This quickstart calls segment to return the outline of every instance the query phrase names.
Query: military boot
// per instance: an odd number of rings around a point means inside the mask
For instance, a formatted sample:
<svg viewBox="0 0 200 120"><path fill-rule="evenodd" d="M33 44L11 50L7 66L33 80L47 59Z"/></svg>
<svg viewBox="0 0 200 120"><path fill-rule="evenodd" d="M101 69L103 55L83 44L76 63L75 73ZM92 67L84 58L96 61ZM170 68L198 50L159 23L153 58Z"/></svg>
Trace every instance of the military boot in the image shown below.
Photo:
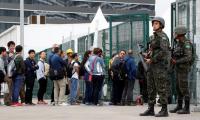
<svg viewBox="0 0 200 120"><path fill-rule="evenodd" d="M171 113L176 113L177 111L182 109L182 105L183 101L182 100L178 100L177 106L172 110L168 111Z"/></svg>
<svg viewBox="0 0 200 120"><path fill-rule="evenodd" d="M155 117L167 117L168 115L167 105L165 104L163 105L162 106L161 110L157 115L156 113Z"/></svg>
<svg viewBox="0 0 200 120"><path fill-rule="evenodd" d="M177 114L190 114L190 101L189 100L185 100L185 105L183 109L177 111Z"/></svg>
<svg viewBox="0 0 200 120"><path fill-rule="evenodd" d="M154 109L154 105L149 105L147 110L143 113L140 114L140 116L154 116L155 114Z"/></svg>

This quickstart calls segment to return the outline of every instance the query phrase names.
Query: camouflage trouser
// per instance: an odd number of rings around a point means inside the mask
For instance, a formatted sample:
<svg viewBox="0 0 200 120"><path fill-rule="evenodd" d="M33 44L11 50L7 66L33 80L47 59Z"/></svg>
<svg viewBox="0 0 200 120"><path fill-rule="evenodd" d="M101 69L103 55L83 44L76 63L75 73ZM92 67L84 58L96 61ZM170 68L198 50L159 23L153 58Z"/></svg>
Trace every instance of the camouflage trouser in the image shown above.
<svg viewBox="0 0 200 120"><path fill-rule="evenodd" d="M156 102L156 95L158 94L160 98L160 103L163 104L168 104L168 94L169 94L167 90L168 89L169 89L168 75L166 74L168 74L166 70L167 69L158 68L160 69L156 68L151 68L147 74L147 84L148 96L149 100L148 103L151 104L155 104Z"/></svg>
<svg viewBox="0 0 200 120"><path fill-rule="evenodd" d="M166 73L168 74L167 80L166 83L167 81L167 85L168 89L167 87L167 93L168 97L172 95L171 82L171 78L170 73Z"/></svg>
<svg viewBox="0 0 200 120"><path fill-rule="evenodd" d="M190 99L189 94L188 81L188 77L189 71L187 70L181 69L183 70L176 70L176 89L178 97L178 100L184 100L182 99L188 100Z"/></svg>

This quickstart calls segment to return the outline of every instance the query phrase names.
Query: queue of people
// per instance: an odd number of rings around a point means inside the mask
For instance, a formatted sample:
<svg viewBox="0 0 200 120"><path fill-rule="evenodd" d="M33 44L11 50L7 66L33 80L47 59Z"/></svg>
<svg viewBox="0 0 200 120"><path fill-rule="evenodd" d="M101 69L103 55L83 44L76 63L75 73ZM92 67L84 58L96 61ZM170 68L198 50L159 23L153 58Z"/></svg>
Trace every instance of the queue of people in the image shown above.
<svg viewBox="0 0 200 120"><path fill-rule="evenodd" d="M33 92L35 81L36 79L39 87L38 89L37 96L38 100L37 104L49 104L44 100L44 98L47 88L48 81L49 77L52 81L53 85L52 89L51 102L52 105L79 105L80 103L78 99L80 92L80 86L79 82L82 78L85 82L86 89L84 90L85 95L83 99L83 103L87 105L99 105L102 103L100 101L102 97L103 91L102 91L105 80L106 71L103 56L103 51L99 48L94 48L92 52L89 50L85 52L83 60L79 63L79 54L73 52L73 50L69 49L65 52L60 49L58 45L53 45L51 53L47 55L47 53L42 50L39 54L39 58L36 63L35 54L37 53L32 49L28 51L28 56L25 60L22 56L23 47L19 45L15 46L15 42L11 41L8 44L9 51L7 53L6 48L2 47L0 48L1 55L0 59L1 69L2 73L1 74L3 78L2 82L5 82L8 86L8 92L4 94L4 101L5 105L10 106L36 105L32 100L33 96ZM112 99L110 104L117 105L130 105L133 101L133 95L134 82L136 78L136 66L134 61L133 52L132 50L129 50L126 56L126 51L120 51L115 57L112 64L110 69L113 83L112 88ZM21 101L19 101L19 96ZM68 98L65 96L68 95Z"/></svg>

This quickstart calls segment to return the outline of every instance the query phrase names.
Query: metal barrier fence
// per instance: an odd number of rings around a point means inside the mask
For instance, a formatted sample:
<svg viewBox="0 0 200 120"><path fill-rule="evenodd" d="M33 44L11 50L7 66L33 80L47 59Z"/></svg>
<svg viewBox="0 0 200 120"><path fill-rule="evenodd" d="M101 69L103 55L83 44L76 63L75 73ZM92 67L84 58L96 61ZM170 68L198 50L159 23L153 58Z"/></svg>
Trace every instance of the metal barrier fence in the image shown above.
<svg viewBox="0 0 200 120"><path fill-rule="evenodd" d="M195 26L197 25L196 20L196 15L197 17L196 10L196 0L189 1L185 0L180 0L182 1L178 1L171 4L171 34L172 38L171 39L171 43L173 43L173 36L174 28L177 26L183 26L187 27L188 31L189 31L186 36L187 36L187 38L191 40L195 47L195 50L196 54L198 51L197 47L198 43L195 43L195 39L198 39L199 41L199 38L195 38L197 29L199 29ZM195 62L192 67L191 70L189 77L189 83L190 93L191 103L197 104L200 103L200 96L199 98L200 94L198 87L199 87L199 68L198 66L199 62L198 53L196 56ZM172 87L173 93L171 93L175 96L176 96L176 92L175 79L172 81L172 85L175 87Z"/></svg>

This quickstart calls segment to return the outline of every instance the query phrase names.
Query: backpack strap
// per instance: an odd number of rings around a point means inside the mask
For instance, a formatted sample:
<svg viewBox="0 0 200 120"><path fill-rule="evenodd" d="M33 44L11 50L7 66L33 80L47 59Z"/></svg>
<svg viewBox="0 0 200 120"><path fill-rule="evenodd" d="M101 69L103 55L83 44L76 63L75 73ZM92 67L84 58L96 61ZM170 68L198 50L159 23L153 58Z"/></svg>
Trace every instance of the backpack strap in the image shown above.
<svg viewBox="0 0 200 120"><path fill-rule="evenodd" d="M45 65L44 61L40 60L39 61L43 64L44 68L44 72L42 73L45 73Z"/></svg>
<svg viewBox="0 0 200 120"><path fill-rule="evenodd" d="M94 70L94 65L97 59L97 56L92 63L92 67L91 72L92 74Z"/></svg>
<svg viewBox="0 0 200 120"><path fill-rule="evenodd" d="M72 67L74 67L74 64L77 63L78 64L77 60L76 62L75 60L72 64ZM76 70L73 74L72 72L72 77L76 72ZM72 71L73 71L73 70L72 69Z"/></svg>

